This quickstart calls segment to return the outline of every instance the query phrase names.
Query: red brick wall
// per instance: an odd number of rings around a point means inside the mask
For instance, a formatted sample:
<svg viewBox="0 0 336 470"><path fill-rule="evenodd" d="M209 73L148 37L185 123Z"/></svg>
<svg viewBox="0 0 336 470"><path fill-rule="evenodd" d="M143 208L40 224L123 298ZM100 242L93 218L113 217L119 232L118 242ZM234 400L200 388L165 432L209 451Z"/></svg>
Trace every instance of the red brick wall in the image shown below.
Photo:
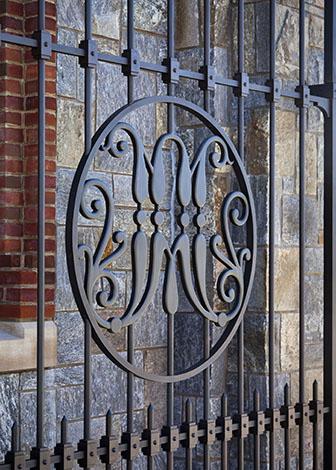
<svg viewBox="0 0 336 470"><path fill-rule="evenodd" d="M32 319L36 317L37 245L37 169L38 161L37 132L38 104L37 91L38 85L37 64L28 48L7 45L3 45L0 50L0 219L0 319ZM54 311L55 220L56 118L56 73L54 60L46 63L46 110L46 189L46 316L53 317ZM11 33L30 36L37 28L37 1L11 0L0 0L0 21L3 30ZM53 0L47 3L46 27L55 37L56 29L56 8Z"/></svg>

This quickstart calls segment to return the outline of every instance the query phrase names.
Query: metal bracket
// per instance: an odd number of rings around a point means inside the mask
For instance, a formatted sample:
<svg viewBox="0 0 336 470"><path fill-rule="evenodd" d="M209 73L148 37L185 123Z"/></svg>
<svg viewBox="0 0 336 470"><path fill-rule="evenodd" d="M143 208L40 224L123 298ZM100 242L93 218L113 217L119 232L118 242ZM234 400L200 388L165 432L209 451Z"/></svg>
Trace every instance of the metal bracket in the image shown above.
<svg viewBox="0 0 336 470"><path fill-rule="evenodd" d="M210 445L214 443L215 439L215 421L213 420L201 420L200 423L200 427L205 430L205 436L204 436L200 438L200 442L206 444Z"/></svg>
<svg viewBox="0 0 336 470"><path fill-rule="evenodd" d="M306 403L299 403L296 408L300 413L300 425L303 426L307 425L309 422L309 405Z"/></svg>
<svg viewBox="0 0 336 470"><path fill-rule="evenodd" d="M152 430L148 429L143 432L143 439L147 440L147 447L143 449L143 451L144 455L148 456L152 456L157 455L160 451L160 432L157 430Z"/></svg>
<svg viewBox="0 0 336 470"><path fill-rule="evenodd" d="M88 468L93 467L94 469L98 462L97 441L95 440L84 440L84 439L79 442L78 446L78 450L84 452L84 456L83 458L78 460L78 465L83 468Z"/></svg>
<svg viewBox="0 0 336 470"><path fill-rule="evenodd" d="M129 461L131 461L135 459L139 454L140 450L140 442L138 434L135 433L125 432L122 437L122 442L123 444L127 444L127 450L121 453L123 458Z"/></svg>
<svg viewBox="0 0 336 470"><path fill-rule="evenodd" d="M128 59L127 64L122 65L122 71L125 76L132 76L134 77L138 75L140 71L140 59L138 51L134 49L126 49L128 50L124 50L122 56Z"/></svg>
<svg viewBox="0 0 336 470"><path fill-rule="evenodd" d="M187 436L186 440L182 441L182 445L184 448L188 448L190 449L195 448L198 443L198 431L197 424L195 423L184 423L182 426L182 432L185 432Z"/></svg>
<svg viewBox="0 0 336 470"><path fill-rule="evenodd" d="M323 402L322 402L319 400L314 400L310 402L310 409L314 410L314 414L311 418L311 422L319 424L321 424L323 420L324 409Z"/></svg>
<svg viewBox="0 0 336 470"><path fill-rule="evenodd" d="M175 58L167 58L162 61L163 65L167 67L167 72L163 74L162 78L164 83L169 84L176 84L179 82L180 72L180 68L179 61Z"/></svg>
<svg viewBox="0 0 336 470"><path fill-rule="evenodd" d="M37 59L49 60L51 59L52 51L52 43L51 34L47 31L43 30L39 30L34 33L33 36L37 41L38 45L37 48L33 49L33 56Z"/></svg>
<svg viewBox="0 0 336 470"><path fill-rule="evenodd" d="M238 82L238 88L234 89L234 93L236 96L243 97L247 97L249 93L249 77L245 72L243 73L240 72L235 75L235 78Z"/></svg>
<svg viewBox="0 0 336 470"><path fill-rule="evenodd" d="M5 459L5 463L11 464L12 466L11 468L14 470L22 470L26 469L26 456L25 452L21 451L12 452L12 451L7 453Z"/></svg>
<svg viewBox="0 0 336 470"><path fill-rule="evenodd" d="M119 452L119 443L116 437L112 436L103 436L100 441L100 447L105 447L106 449L106 454L100 457L102 462L107 465L111 465L115 463L119 460L120 457Z"/></svg>
<svg viewBox="0 0 336 470"><path fill-rule="evenodd" d="M266 410L266 415L269 419L270 417L270 422L267 427L267 431L268 430L273 432L280 429L281 428L280 421L280 411L281 410L273 408L275 409L270 409Z"/></svg>
<svg viewBox="0 0 336 470"><path fill-rule="evenodd" d="M305 86L300 86L296 87L296 91L300 93L301 96L295 100L297 106L300 107L307 108L309 107L311 103L310 96L310 90L309 86L303 85Z"/></svg>
<svg viewBox="0 0 336 470"><path fill-rule="evenodd" d="M285 416L286 419L285 420L282 425L285 429L290 429L294 427L295 425L295 410L294 406L290 405L282 407L282 412Z"/></svg>
<svg viewBox="0 0 336 470"><path fill-rule="evenodd" d="M164 429L164 435L168 437L168 442L163 447L165 451L169 452L173 452L179 448L179 430L177 426L166 426Z"/></svg>
<svg viewBox="0 0 336 470"><path fill-rule="evenodd" d="M57 444L55 450L56 453L61 456L61 462L56 464L55 463L55 468L61 470L70 470L73 468L74 464L74 449L72 445L70 444Z"/></svg>
<svg viewBox="0 0 336 470"><path fill-rule="evenodd" d="M251 413L251 417L255 422L255 424L253 432L256 435L261 435L264 433L265 429L265 414L263 411L259 411L257 412L253 412Z"/></svg>
<svg viewBox="0 0 336 470"><path fill-rule="evenodd" d="M249 432L249 418L247 414L240 414L237 421L239 425L238 434L239 438L242 439L246 438L248 436Z"/></svg>
<svg viewBox="0 0 336 470"><path fill-rule="evenodd" d="M281 90L282 88L281 81L276 79L271 79L273 80L269 80L265 83L271 88L270 95L269 93L266 97L267 101L275 103L279 102L281 98Z"/></svg>
<svg viewBox="0 0 336 470"><path fill-rule="evenodd" d="M50 450L47 448L33 448L31 452L31 455L32 459L36 459L37 463L36 467L38 470L43 469L50 469L51 462L50 455Z"/></svg>
<svg viewBox="0 0 336 470"><path fill-rule="evenodd" d="M232 429L233 425L232 418L228 416L226 417L221 417L216 420L216 425L218 426L222 426L222 432L220 436L220 439L227 442L231 440L233 436L233 431Z"/></svg>
<svg viewBox="0 0 336 470"><path fill-rule="evenodd" d="M86 68L94 68L97 66L98 62L98 57L97 44L95 40L84 40L80 42L80 48L84 49L85 53L85 55L79 58L79 63L81 67Z"/></svg>
<svg viewBox="0 0 336 470"><path fill-rule="evenodd" d="M202 66L200 69L200 73L204 73L204 80L200 81L199 85L202 90L214 91L215 89L215 68L212 66Z"/></svg>

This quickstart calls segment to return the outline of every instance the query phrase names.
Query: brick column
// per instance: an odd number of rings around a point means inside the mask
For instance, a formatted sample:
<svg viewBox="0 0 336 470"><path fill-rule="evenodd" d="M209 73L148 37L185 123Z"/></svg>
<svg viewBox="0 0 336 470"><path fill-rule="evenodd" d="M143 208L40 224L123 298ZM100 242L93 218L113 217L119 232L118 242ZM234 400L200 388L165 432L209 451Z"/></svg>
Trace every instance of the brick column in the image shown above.
<svg viewBox="0 0 336 470"><path fill-rule="evenodd" d="M38 99L37 95L38 83L37 62L28 48L4 45L0 52L0 131L1 135L0 154L0 221L0 320L25 320L34 319L36 315L37 282L37 198L38 134L37 119ZM54 61L47 63L46 72L46 126L46 189L46 317L53 317L54 311L55 208L56 128L56 73ZM29 36L37 29L37 1L3 0L0 6L0 16L2 28L7 32ZM46 23L48 29L54 36L56 31L56 8L54 2L49 1L46 10L47 14Z"/></svg>

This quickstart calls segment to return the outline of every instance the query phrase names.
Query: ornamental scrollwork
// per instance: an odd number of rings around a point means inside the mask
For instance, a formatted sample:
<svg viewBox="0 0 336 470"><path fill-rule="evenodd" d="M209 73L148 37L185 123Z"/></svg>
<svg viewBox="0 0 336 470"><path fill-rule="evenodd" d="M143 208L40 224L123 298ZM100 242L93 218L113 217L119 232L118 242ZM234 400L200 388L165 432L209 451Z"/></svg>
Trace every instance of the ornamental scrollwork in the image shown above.
<svg viewBox="0 0 336 470"><path fill-rule="evenodd" d="M128 241L126 233L120 230L112 233L114 204L111 192L100 179L86 179L80 206L81 216L89 220L103 219L104 223L100 239L94 251L90 245L78 245L78 256L84 258L84 274L85 290L90 302L96 302L99 307L112 307L118 295L118 281L113 272L113 264L125 251L129 242L132 255L132 294L123 316L104 319L96 312L97 322L103 327L115 332L138 321L151 302L158 288L162 266L165 260L165 278L163 292L163 306L166 313L173 314L178 310L179 294L177 272L179 271L185 293L194 309L210 321L222 327L239 312L244 295L244 264L252 258L249 248L236 250L231 239L230 223L240 228L247 222L249 211L247 198L240 192L229 193L224 199L221 212L222 233L214 235L210 242L211 253L221 264L223 268L217 279L217 289L220 300L229 306L228 311L217 313L211 307L207 292L207 277L206 272L208 243L201 229L205 224L205 217L202 211L206 203L208 189L206 170L207 161L214 169L223 168L227 165L232 165L227 146L223 139L217 136L208 137L200 145L191 162L184 141L175 133L166 133L157 140L151 158L147 154L139 134L129 123L120 122L112 129L100 147L100 151L109 153L113 158L122 158L131 150L134 163L132 183L133 198L137 205L134 217L137 229ZM177 149L176 196L180 211L178 218L180 230L171 246L161 229L165 217L160 209L166 192L165 158L164 149L173 141ZM151 218L153 233L148 237L143 228L146 216L142 206L148 197L154 206ZM229 208L236 199L243 204L243 215L239 214L239 210ZM197 212L192 221L186 209L191 202ZM191 222L196 227L196 234L191 238L186 229ZM115 249L106 256L106 249L111 235ZM219 248L224 241L227 256ZM98 193L91 197L87 196L93 188ZM120 133L125 133L131 142L120 137ZM99 289L95 288L100 280L104 280ZM147 269L147 257L150 263Z"/></svg>
<svg viewBox="0 0 336 470"><path fill-rule="evenodd" d="M180 98L169 96L155 96L132 102L109 117L93 137L90 150L83 155L75 174L69 197L66 226L66 248L69 276L75 299L82 317L90 322L94 339L103 352L122 368L142 378L165 383L177 382L196 375L213 363L225 349L237 330L247 306L251 292L256 262L256 219L252 193L243 164L232 142L215 120L201 108ZM191 368L178 373L158 375L149 373L124 358L109 340L126 328L136 327L148 312L155 296L159 293L164 311L170 322L179 308L182 291L194 311L208 322L221 329L217 342L211 349L208 357L202 359ZM210 132L192 153L178 132L168 132L158 137L152 149L145 146L139 130L129 122L130 113L157 103L178 107L195 116ZM133 226L118 226L116 215L118 205L111 185L92 171L97 155L100 159L110 159L112 164L120 158L132 163ZM217 220L209 220L210 189L211 172L228 172L232 176L236 190L223 193ZM121 309L118 303L120 287L120 267L125 259L132 270L126 284L132 288L126 305ZM208 262L213 262L216 279L209 279ZM167 158L173 158L172 174L167 174ZM86 237L91 228L95 228L94 236ZM234 242L235 234L239 234L239 245ZM217 291L217 301L214 309L214 295ZM167 210L167 194L171 207ZM170 229L167 234L168 216Z"/></svg>

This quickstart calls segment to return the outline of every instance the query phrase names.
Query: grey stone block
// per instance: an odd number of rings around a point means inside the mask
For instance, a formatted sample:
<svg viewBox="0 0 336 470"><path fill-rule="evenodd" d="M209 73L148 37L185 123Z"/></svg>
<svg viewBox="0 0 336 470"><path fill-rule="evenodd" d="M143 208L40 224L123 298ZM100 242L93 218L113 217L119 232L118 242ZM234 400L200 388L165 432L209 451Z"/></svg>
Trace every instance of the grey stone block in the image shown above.
<svg viewBox="0 0 336 470"><path fill-rule="evenodd" d="M11 437L11 430L13 423L19 419L19 374L2 374L0 377L0 410L1 422L0 445L0 461L2 460L6 452L10 449Z"/></svg>
<svg viewBox="0 0 336 470"><path fill-rule="evenodd" d="M57 312L55 321L58 331L58 360L60 364L69 363L83 362L84 344L84 326L80 314L77 312Z"/></svg>
<svg viewBox="0 0 336 470"><path fill-rule="evenodd" d="M21 436L20 434L22 450L29 451L29 446L31 447L35 445L36 439L35 432L36 434L36 392L25 392L20 394L20 414ZM47 447L53 447L56 443L56 394L55 390L47 390L45 394L45 411L44 409L45 423L43 436L44 444Z"/></svg>
<svg viewBox="0 0 336 470"><path fill-rule="evenodd" d="M92 357L92 412L94 416L103 415L110 409L113 413L118 412L124 412L126 409L127 376L120 368L115 365L104 355L97 355ZM135 379L135 384L133 396L134 402L134 408L138 409L144 407L144 385L143 380ZM135 358L135 363L142 368L142 353L136 351Z"/></svg>
<svg viewBox="0 0 336 470"><path fill-rule="evenodd" d="M78 61L76 57L71 56L64 54L57 54L57 94L67 97L76 98L77 94L77 71L79 67ZM78 45L78 36L75 32L62 29L58 29L58 39L59 43L67 45L76 46Z"/></svg>
<svg viewBox="0 0 336 470"><path fill-rule="evenodd" d="M282 215L283 219L282 226L282 239L285 244L296 245L299 243L299 196L291 196L283 195L283 211ZM318 225L316 222L318 219L318 205L315 198L306 197L305 206L305 239L306 243L315 246L318 241Z"/></svg>

